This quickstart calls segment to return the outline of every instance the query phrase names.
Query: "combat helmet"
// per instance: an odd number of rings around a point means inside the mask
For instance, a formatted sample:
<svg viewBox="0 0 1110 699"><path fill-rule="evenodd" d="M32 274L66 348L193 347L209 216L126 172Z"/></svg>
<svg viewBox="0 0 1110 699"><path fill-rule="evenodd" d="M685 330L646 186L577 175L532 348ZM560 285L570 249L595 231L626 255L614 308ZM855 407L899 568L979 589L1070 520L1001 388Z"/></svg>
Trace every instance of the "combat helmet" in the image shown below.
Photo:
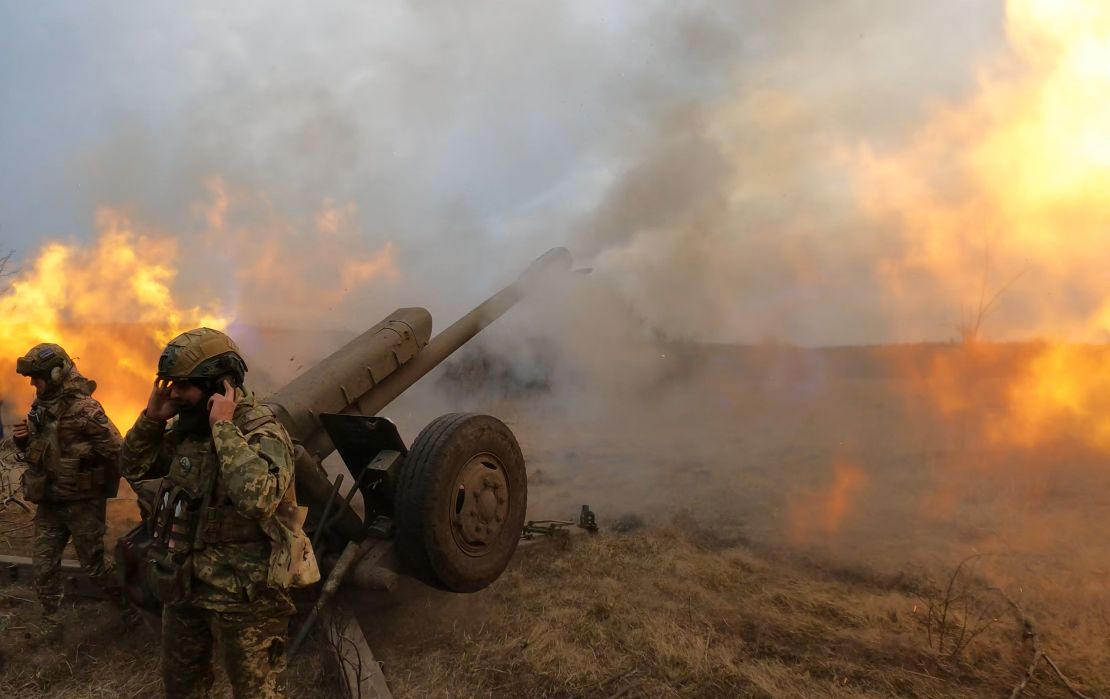
<svg viewBox="0 0 1110 699"><path fill-rule="evenodd" d="M31 348L24 356L17 359L16 366L16 372L24 376L44 378L55 384L63 380L73 366L72 360L62 347L53 343L40 343Z"/></svg>
<svg viewBox="0 0 1110 699"><path fill-rule="evenodd" d="M234 377L236 385L242 386L247 368L236 343L224 333L207 327L201 327L182 333L169 342L159 358L157 376L162 379L172 380L191 379L200 381L217 379L222 376L230 374Z"/></svg>

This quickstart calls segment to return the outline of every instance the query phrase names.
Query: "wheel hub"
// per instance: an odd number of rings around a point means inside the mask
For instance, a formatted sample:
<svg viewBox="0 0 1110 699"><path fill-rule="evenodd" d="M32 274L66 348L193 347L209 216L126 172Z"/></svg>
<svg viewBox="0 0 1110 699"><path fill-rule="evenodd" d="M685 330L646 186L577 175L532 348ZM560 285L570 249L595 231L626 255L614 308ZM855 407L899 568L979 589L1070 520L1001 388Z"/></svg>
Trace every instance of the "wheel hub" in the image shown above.
<svg viewBox="0 0 1110 699"><path fill-rule="evenodd" d="M485 453L473 456L460 471L456 481L456 495L451 512L452 530L456 541L463 550L473 555L482 555L487 546L499 539L508 513L508 483L501 461L491 454Z"/></svg>

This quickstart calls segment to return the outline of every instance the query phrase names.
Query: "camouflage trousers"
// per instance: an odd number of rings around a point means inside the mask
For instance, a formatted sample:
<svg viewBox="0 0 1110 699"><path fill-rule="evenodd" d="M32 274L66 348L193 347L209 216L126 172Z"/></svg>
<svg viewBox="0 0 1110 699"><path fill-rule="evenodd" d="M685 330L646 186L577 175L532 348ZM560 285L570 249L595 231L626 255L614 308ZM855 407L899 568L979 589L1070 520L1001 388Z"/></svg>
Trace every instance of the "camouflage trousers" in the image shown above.
<svg viewBox="0 0 1110 699"><path fill-rule="evenodd" d="M99 498L68 502L45 502L38 505L34 520L33 561L33 576L35 589L43 609L46 623L56 623L54 616L60 605L63 593L61 570L61 561L65 547L72 537L78 559L91 580L101 587L113 602L121 597L112 562L105 559L104 546L106 499Z"/></svg>
<svg viewBox="0 0 1110 699"><path fill-rule="evenodd" d="M162 673L167 699L190 699L207 697L214 680L212 665L214 639L218 638L222 648L223 662L236 699L284 698L284 673L288 615L219 612L186 605L167 605L162 610Z"/></svg>

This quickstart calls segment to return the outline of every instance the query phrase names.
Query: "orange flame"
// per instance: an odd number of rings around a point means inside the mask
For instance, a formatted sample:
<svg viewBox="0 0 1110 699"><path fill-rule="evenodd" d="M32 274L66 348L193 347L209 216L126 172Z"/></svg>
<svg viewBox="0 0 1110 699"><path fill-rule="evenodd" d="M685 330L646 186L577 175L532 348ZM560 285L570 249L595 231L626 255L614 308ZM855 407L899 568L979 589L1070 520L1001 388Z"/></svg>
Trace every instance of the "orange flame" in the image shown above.
<svg viewBox="0 0 1110 699"><path fill-rule="evenodd" d="M200 209L207 228L200 237L205 248L222 251L221 257L235 261L231 272L239 297L239 310L257 324L304 326L317 322L321 316L335 315L338 307L354 297L352 293L370 282L395 283L400 277L396 262L397 248L388 240L375 250L369 249L359 232L357 207L352 203L339 203L326 198L311 221L311 230L304 231L277 215L266 197L233 191L221 177L212 177L206 183L211 196L209 205Z"/></svg>
<svg viewBox="0 0 1110 699"><path fill-rule="evenodd" d="M0 395L8 399L8 420L25 411L34 395L26 379L14 374L14 360L38 342L56 342L67 349L84 375L99 382L96 394L117 426L126 430L146 403L158 356L166 342L181 331L203 325L225 330L233 319L258 325L276 322L288 327L335 315L335 308L373 280L397 280L396 248L390 241L370 251L355 227L356 207L326 200L304 231L279 216L264 195L248 196L235 193L218 177L208 180L208 199L193 206L196 229L188 239L188 254L179 254L180 236L141 229L118 210L103 208L96 215L97 238L89 244L51 242L44 245L0 299ZM212 301L203 307L182 304L179 297L190 292Z"/></svg>
<svg viewBox="0 0 1110 699"><path fill-rule="evenodd" d="M1110 355L1063 341L1105 341L1110 335L1110 295L1105 284L1104 262L1110 255L1110 188L1110 139L1105 126L1110 120L1110 5L1089 0L1008 0L1005 25L1011 50L980 75L978 91L966 104L940 111L903 151L881 155L864 146L858 154L861 198L866 209L878 220L906 233L905 250L880 262L890 295L906 319L926 317L937 304L959 307L978 304L985 325L1010 338L1054 337L1062 340L1044 344L1012 368L1005 408L984 427L992 440L1028 446L1071 434L1098 448L1110 450L1110 421L1104 396L1110 380ZM937 363L929 380L938 404L948 413L959 408L967 372L945 359Z"/></svg>
<svg viewBox="0 0 1110 699"><path fill-rule="evenodd" d="M992 435L996 440L1014 442L1027 447L1055 439L1073 438L1095 449L1110 452L1110 353L1097 348L1058 345L1048 347L1034 358L1012 384L1010 397L1012 410L1008 420L1009 426L1004 433L999 434L999 426L995 425Z"/></svg>
<svg viewBox="0 0 1110 699"><path fill-rule="evenodd" d="M841 462L834 465L832 482L825 489L798 491L787 498L788 541L795 546L813 543L818 539L833 537L840 531L842 524L860 494L868 484L868 476L861 468L849 463Z"/></svg>
<svg viewBox="0 0 1110 699"><path fill-rule="evenodd" d="M11 416L25 411L35 395L27 380L14 372L15 359L39 342L53 342L65 347L83 374L99 383L96 395L115 424L126 430L145 404L158 356L167 341L183 330L202 325L223 329L230 319L217 310L181 306L173 300L171 289L175 277L176 241L169 237L139 234L128 219L118 211L102 208L97 215L98 237L90 244L48 242L0 298L0 315L5 319L0 328L0 394L8 399Z"/></svg>
<svg viewBox="0 0 1110 699"><path fill-rule="evenodd" d="M1110 140L1104 128L1110 115L1110 8L1085 0L1009 0L1006 27L1014 53L981 77L979 93L962 107L940 111L903 151L881 155L866 147L859 152L860 193L867 211L907 232L907 250L899 257L886 259L883 266L891 291L909 303L932 304L963 300L976 291L984 270L984 250L989 254L992 267L1005 273L995 286L1025 269L1021 287L1007 293L1022 306L1006 323L1009 335L1041 334L1103 339L1110 333L1110 299L1103 293L1101 261L1110 248L1105 226L1110 214L1110 193L1104 185L1110 175ZM910 299L906 278L934 280L935 288ZM1059 287L1070 290L1066 296L1050 293Z"/></svg>

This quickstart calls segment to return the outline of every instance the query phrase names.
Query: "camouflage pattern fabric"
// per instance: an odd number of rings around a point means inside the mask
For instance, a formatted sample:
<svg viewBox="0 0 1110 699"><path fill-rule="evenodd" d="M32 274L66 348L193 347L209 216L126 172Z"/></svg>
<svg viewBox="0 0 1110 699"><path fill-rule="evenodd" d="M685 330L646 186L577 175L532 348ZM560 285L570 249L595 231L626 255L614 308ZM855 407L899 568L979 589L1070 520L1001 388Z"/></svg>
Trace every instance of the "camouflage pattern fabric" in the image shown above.
<svg viewBox="0 0 1110 699"><path fill-rule="evenodd" d="M38 506L34 520L33 561L33 578L36 591L43 608L43 630L50 630L58 624L56 616L63 594L60 564L64 549L71 536L80 562L93 582L103 589L112 601L118 602L122 597L116 581L112 563L105 559L103 540L105 532L105 499L55 503L43 503Z"/></svg>
<svg viewBox="0 0 1110 699"><path fill-rule="evenodd" d="M223 654L223 659L235 697L267 699L285 696L281 678L286 667L285 648L288 618L280 616L217 612L188 605L178 606L167 605L163 610L162 672L167 699L190 699L207 697L214 679L211 667L214 638L218 638Z"/></svg>
<svg viewBox="0 0 1110 699"><path fill-rule="evenodd" d="M285 666L285 643L289 615L296 611L287 591L267 584L272 544L259 527L257 539L244 541L199 541L192 555L192 579L187 596L181 603L164 606L162 641L163 676L167 697L205 697L212 681L211 660L214 633L221 640L225 666L237 697L283 697L279 682ZM166 424L141 415L122 442L120 466L128 481L158 477L183 486L215 458L214 481L201 489L212 494L210 502L219 507L229 503L237 515L258 524L272 517L294 479L291 441L268 407L258 405L249 390L235 389L237 406L232 421L218 421L209 433L182 429L179 417Z"/></svg>
<svg viewBox="0 0 1110 699"><path fill-rule="evenodd" d="M38 399L33 403L29 419L33 431L28 438L15 442L25 451L29 465L44 469L48 476L46 500L57 502L104 498L106 490L113 492L118 483L118 459L121 440L119 432L106 415L101 404L92 396L96 383L86 379L74 369L66 379L60 392L49 399Z"/></svg>
<svg viewBox="0 0 1110 699"><path fill-rule="evenodd" d="M123 440L120 463L123 474L129 481L157 477L173 478L183 455L195 462L198 453L214 450L219 462L212 503L230 502L238 514L259 522L273 515L293 480L292 446L288 435L269 409L258 405L248 390L236 388L237 406L233 421L217 423L209 435L183 434L176 428L176 418L167 425L141 415ZM210 544L193 553L193 580L190 604L213 611L261 613L263 607L269 607L272 614L292 614L295 609L287 594L267 586L271 547L270 540L261 534L255 541ZM277 595L261 594L272 589Z"/></svg>
<svg viewBox="0 0 1110 699"><path fill-rule="evenodd" d="M103 540L105 532L105 477L118 479L116 463L120 446L120 435L92 394L96 386L73 369L48 399L36 399L32 406L34 430L29 437L15 442L26 452L28 464L45 470L48 476L45 500L38 505L34 521L33 554L33 575L36 591L43 608L43 631L54 632L57 626L56 614L63 594L60 564L65 546L72 539L80 562L93 582L100 586L114 603L122 604L123 597L115 579L113 564L105 558ZM100 483L90 476L92 469L100 469Z"/></svg>

